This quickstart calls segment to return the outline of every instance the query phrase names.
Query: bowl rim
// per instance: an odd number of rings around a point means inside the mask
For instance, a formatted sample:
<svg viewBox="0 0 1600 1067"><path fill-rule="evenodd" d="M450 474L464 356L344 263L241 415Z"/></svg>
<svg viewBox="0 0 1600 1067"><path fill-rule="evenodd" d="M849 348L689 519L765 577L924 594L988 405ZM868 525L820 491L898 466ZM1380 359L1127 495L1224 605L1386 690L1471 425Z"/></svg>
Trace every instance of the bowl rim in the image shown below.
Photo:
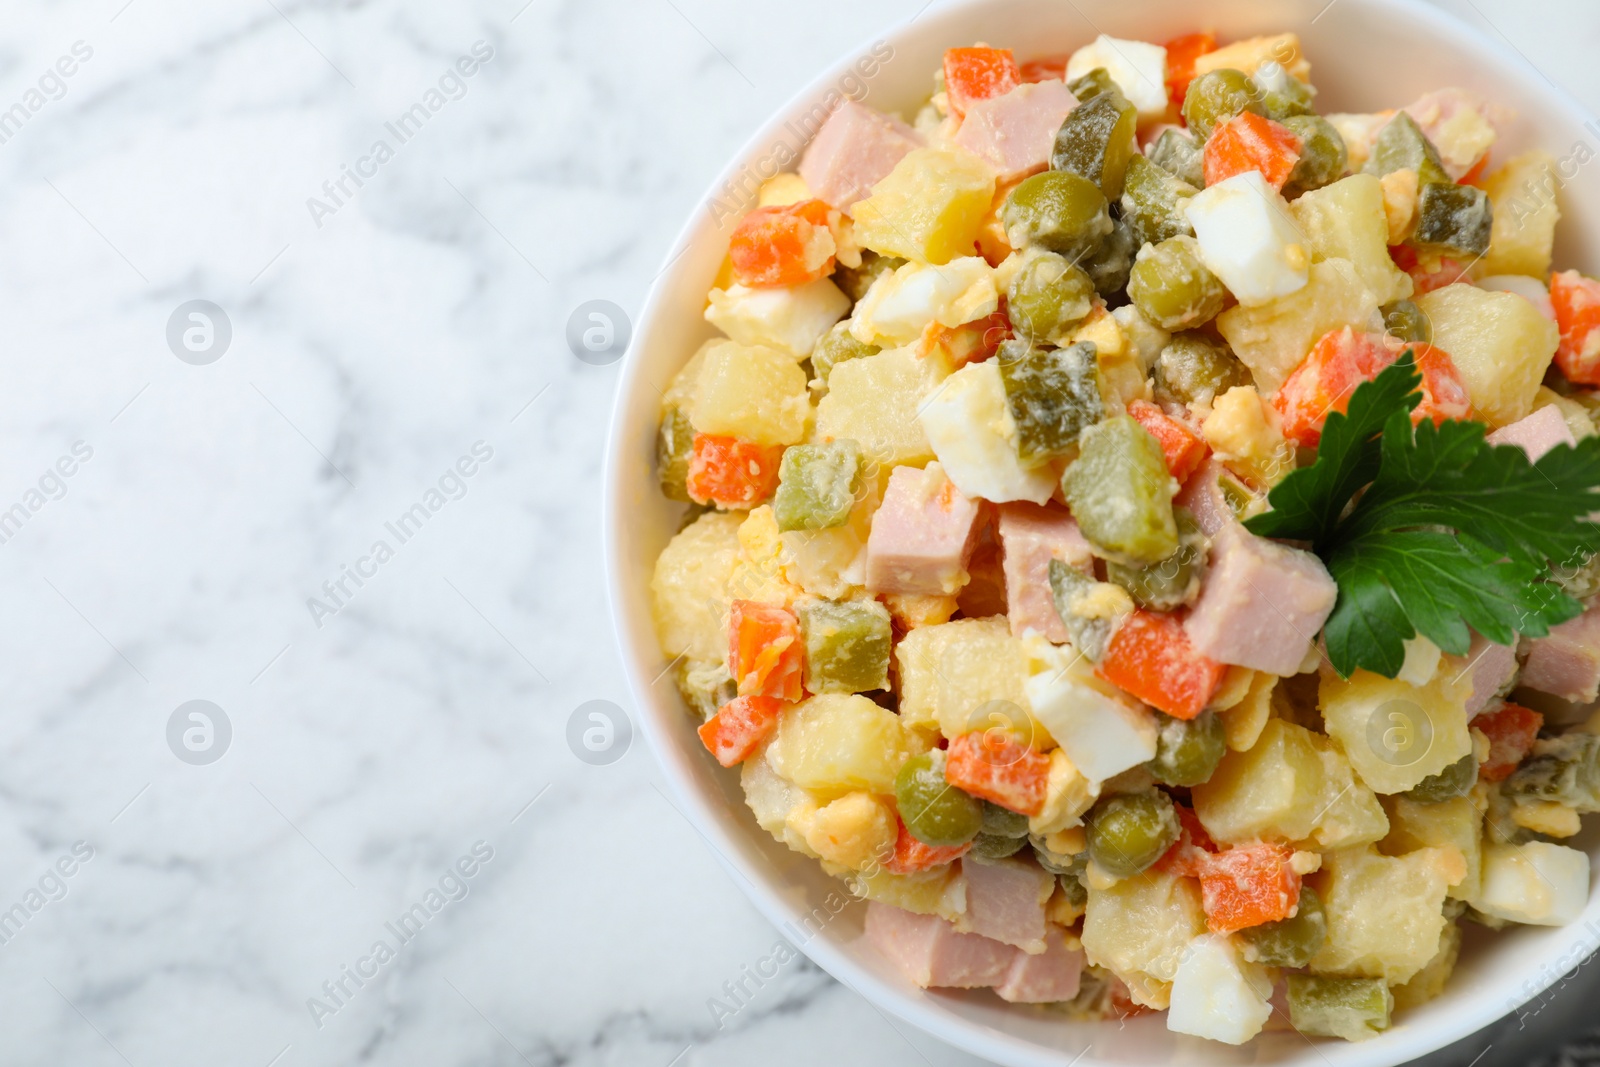
<svg viewBox="0 0 1600 1067"><path fill-rule="evenodd" d="M666 779L671 803L710 847L713 856L778 933L796 929L805 915L768 884L768 875L749 862L716 818L711 801L694 788L686 760L702 753L685 753L654 712L653 682L640 667L660 657L659 647L644 648L634 637L621 584L626 571L618 525L627 501L622 455L630 389L640 386L633 359L623 359L607 423L601 494L602 554L610 620L620 651L625 678L643 733ZM880 27L820 71L761 120L698 197L666 253L642 303L627 354L645 343L657 318L667 313L672 266L692 247L701 216L775 134L781 124L836 85L876 41L895 42L926 17L984 7L993 0L933 0L916 13ZM1105 1063L1091 1056L1092 1041L1079 1053L1049 1048L1012 1033L938 1012L914 994L859 966L843 948L824 936L790 942L837 981L875 1007L964 1052L1018 1067L1061 1067L1068 1063ZM1517 1011L1562 978L1545 967L1533 982L1522 985L1500 1013L1486 1019L1455 1011L1425 1026L1403 1027L1361 1043L1318 1043L1320 1059L1330 1067L1375 1067L1405 1063L1465 1040ZM1538 93L1558 106L1580 127L1595 119L1572 95L1541 72L1520 51L1427 0L1361 0L1370 5L1394 8L1449 35L1466 35L1522 73L1543 83ZM1585 912L1567 928L1600 915L1600 895L1592 888Z"/></svg>

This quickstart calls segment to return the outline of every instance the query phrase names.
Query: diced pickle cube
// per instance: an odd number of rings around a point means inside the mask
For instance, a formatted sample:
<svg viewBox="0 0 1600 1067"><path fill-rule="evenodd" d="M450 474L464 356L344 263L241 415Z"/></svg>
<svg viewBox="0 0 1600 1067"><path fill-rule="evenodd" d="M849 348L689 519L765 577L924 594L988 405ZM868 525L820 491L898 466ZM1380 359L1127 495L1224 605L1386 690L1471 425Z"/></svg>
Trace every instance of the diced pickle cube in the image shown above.
<svg viewBox="0 0 1600 1067"><path fill-rule="evenodd" d="M1134 567L1116 562L1107 563L1107 579L1124 588L1139 606L1158 611L1170 611L1192 603L1198 594L1206 555L1207 542L1194 517L1187 509L1178 508L1174 510L1179 537L1179 546L1176 552L1157 563Z"/></svg>
<svg viewBox="0 0 1600 1067"><path fill-rule="evenodd" d="M812 693L855 693L888 688L888 669L891 644L891 623L887 608L875 601L838 602L817 600L800 602L797 607L805 648L805 688Z"/></svg>
<svg viewBox="0 0 1600 1067"><path fill-rule="evenodd" d="M1081 433L1079 456L1066 468L1062 483L1065 497L1084 535L1103 557L1135 564L1156 563L1172 555L1178 549L1178 536L1171 501L1175 489L1159 443L1132 418L1124 414L1099 423Z"/></svg>
<svg viewBox="0 0 1600 1067"><path fill-rule="evenodd" d="M684 657L680 659L675 670L675 683L686 704L704 721L709 719L725 704L737 697L737 688L724 661L700 661Z"/></svg>
<svg viewBox="0 0 1600 1067"><path fill-rule="evenodd" d="M1105 196L1093 181L1071 171L1049 171L1026 178L1011 191L1001 211L1001 218L1008 242L1017 250L1035 246L1061 254L1074 261L1093 253L1113 228Z"/></svg>
<svg viewBox="0 0 1600 1067"><path fill-rule="evenodd" d="M1051 170L1077 173L1098 185L1107 199L1117 199L1123 191L1125 172L1136 151L1137 110L1117 89L1098 93L1069 112L1057 135L1051 158Z"/></svg>
<svg viewBox="0 0 1600 1067"><path fill-rule="evenodd" d="M824 529L843 525L847 521L859 490L863 459L860 447L854 440L844 439L826 443L793 446L785 451L780 466L780 482L772 502L779 531Z"/></svg>
<svg viewBox="0 0 1600 1067"><path fill-rule="evenodd" d="M1450 179L1436 149L1409 114L1401 110L1382 128L1373 144L1363 170L1367 173L1380 177L1401 170L1410 170L1418 175L1419 186L1437 182L1450 183Z"/></svg>
<svg viewBox="0 0 1600 1067"><path fill-rule="evenodd" d="M1156 244L1169 238L1182 235L1193 235L1193 228L1183 211L1183 203L1199 191L1196 187L1164 170L1142 156L1135 156L1130 162L1120 203L1123 220L1128 224L1137 248L1147 243Z"/></svg>
<svg viewBox="0 0 1600 1067"><path fill-rule="evenodd" d="M1348 165L1348 152L1343 138L1327 120L1313 114L1303 114L1281 119L1282 124L1301 140L1301 153L1283 190L1286 196L1292 197L1304 192L1324 187L1339 179Z"/></svg>
<svg viewBox="0 0 1600 1067"><path fill-rule="evenodd" d="M1419 195L1417 224L1410 241L1419 247L1465 258L1479 256L1488 251L1492 229L1492 206L1488 196L1483 190L1470 186L1445 182L1422 185Z"/></svg>
<svg viewBox="0 0 1600 1067"><path fill-rule="evenodd" d="M1108 71L1103 67L1095 67L1087 73L1068 82L1068 88L1080 104L1107 91L1120 91Z"/></svg>
<svg viewBox="0 0 1600 1067"><path fill-rule="evenodd" d="M1114 584L1099 582L1060 560L1050 560L1048 572L1055 609L1065 626L1072 646L1094 662L1099 662L1103 657L1111 636L1118 622L1133 610L1133 605L1124 590Z"/></svg>
<svg viewBox="0 0 1600 1067"><path fill-rule="evenodd" d="M1189 134L1173 129L1167 129L1161 134L1147 152L1148 161L1196 189L1204 185L1203 151Z"/></svg>
<svg viewBox="0 0 1600 1067"><path fill-rule="evenodd" d="M1389 1027L1394 998L1382 978L1344 978L1305 974L1292 974L1287 977L1287 991L1292 1024L1297 1031L1309 1036L1337 1037L1352 1041L1373 1037Z"/></svg>
<svg viewBox="0 0 1600 1067"><path fill-rule="evenodd" d="M678 406L672 405L664 409L657 438L656 457L659 483L664 495L675 501L690 503L690 498L685 484L693 445L694 431L687 417Z"/></svg>
<svg viewBox="0 0 1600 1067"><path fill-rule="evenodd" d="M1017 450L1022 463L1032 465L1049 458L1068 454L1084 429L1098 422L1103 414L1097 374L1096 346L1084 341L1064 349L1035 349L1022 340L1004 343L998 361L1009 410L1016 425Z"/></svg>
<svg viewBox="0 0 1600 1067"><path fill-rule="evenodd" d="M835 325L819 339L811 354L812 367L815 375L812 385L820 395L827 393L829 374L834 366L848 360L878 354L880 350L878 346L864 343L856 339L849 330L849 320L843 320Z"/></svg>
<svg viewBox="0 0 1600 1067"><path fill-rule="evenodd" d="M1561 803L1584 813L1600 812L1600 736L1583 732L1574 732L1536 742L1531 756L1503 783L1502 790L1507 797L1524 798Z"/></svg>

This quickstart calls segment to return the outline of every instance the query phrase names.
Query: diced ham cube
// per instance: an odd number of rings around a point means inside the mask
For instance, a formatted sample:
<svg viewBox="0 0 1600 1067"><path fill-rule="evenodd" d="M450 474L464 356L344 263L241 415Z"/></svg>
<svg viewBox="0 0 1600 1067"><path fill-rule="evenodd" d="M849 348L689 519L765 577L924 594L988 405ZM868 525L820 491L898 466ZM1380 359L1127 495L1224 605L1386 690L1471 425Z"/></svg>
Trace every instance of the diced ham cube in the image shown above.
<svg viewBox="0 0 1600 1067"><path fill-rule="evenodd" d="M1520 680L1522 685L1566 700L1583 703L1594 701L1600 694L1600 605L1595 605L1580 616L1552 628L1548 636L1529 641L1528 654Z"/></svg>
<svg viewBox="0 0 1600 1067"><path fill-rule="evenodd" d="M969 107L955 136L955 143L990 163L996 170L1001 182L1015 181L1044 169L1048 165L1056 134L1066 116L1078 102L1062 80L1020 84L1002 95L975 102Z"/></svg>
<svg viewBox="0 0 1600 1067"><path fill-rule="evenodd" d="M1484 711L1514 676L1518 668L1515 647L1495 643L1475 632L1465 658L1465 665L1462 669L1469 670L1473 689L1466 706L1466 713L1469 719Z"/></svg>
<svg viewBox="0 0 1600 1067"><path fill-rule="evenodd" d="M998 506L998 535L1002 551L1008 616L1012 634L1019 637L1031 629L1057 645L1068 640L1067 631L1055 609L1048 573L1051 559L1058 559L1086 573L1092 573L1093 559L1090 546L1067 509L1054 505L1041 506L1028 502L1013 502Z"/></svg>
<svg viewBox="0 0 1600 1067"><path fill-rule="evenodd" d="M1530 461L1536 461L1548 451L1560 444L1575 445L1576 441L1559 408L1550 404L1517 421L1487 434L1487 442L1496 445L1517 445L1526 452Z"/></svg>
<svg viewBox="0 0 1600 1067"><path fill-rule="evenodd" d="M1284 676L1297 674L1335 603L1338 588L1323 564L1314 554L1260 538L1236 524L1224 527L1213 538L1210 567L1199 598L1183 627L1198 652L1220 662Z"/></svg>
<svg viewBox="0 0 1600 1067"><path fill-rule="evenodd" d="M825 121L805 151L797 171L814 196L847 213L856 202L868 196L873 185L882 180L907 153L921 144L921 139L915 131L899 120L847 98Z"/></svg>
<svg viewBox="0 0 1600 1067"><path fill-rule="evenodd" d="M874 593L929 595L954 595L966 581L966 565L971 557L978 525L979 505L951 484L936 463L923 470L904 465L893 469L880 509L874 515L867 545L866 586Z"/></svg>
<svg viewBox="0 0 1600 1067"><path fill-rule="evenodd" d="M1018 952L1015 948L976 934L961 933L949 922L937 916L916 914L878 901L869 902L865 925L866 939L882 956L898 967L906 977L920 987L978 988L992 986L1006 979Z"/></svg>
<svg viewBox="0 0 1600 1067"><path fill-rule="evenodd" d="M1173 500L1174 506L1187 508L1193 515L1202 532L1209 537L1236 521L1234 511L1229 505L1221 487L1224 468L1220 460L1213 457L1206 460L1185 483Z"/></svg>
<svg viewBox="0 0 1600 1067"><path fill-rule="evenodd" d="M1053 1003L1071 1000L1077 994L1085 959L1083 951L1068 948L1065 938L1056 930L1046 935L1046 950L1040 954L1017 953L1005 978L995 986L996 993L1004 1000L1014 1003Z"/></svg>
<svg viewBox="0 0 1600 1067"><path fill-rule="evenodd" d="M1043 952L1046 927L1044 906L1054 887L1054 877L1033 863L1009 859L990 863L963 860L962 871L966 880L966 909L963 925L972 932L1032 952Z"/></svg>

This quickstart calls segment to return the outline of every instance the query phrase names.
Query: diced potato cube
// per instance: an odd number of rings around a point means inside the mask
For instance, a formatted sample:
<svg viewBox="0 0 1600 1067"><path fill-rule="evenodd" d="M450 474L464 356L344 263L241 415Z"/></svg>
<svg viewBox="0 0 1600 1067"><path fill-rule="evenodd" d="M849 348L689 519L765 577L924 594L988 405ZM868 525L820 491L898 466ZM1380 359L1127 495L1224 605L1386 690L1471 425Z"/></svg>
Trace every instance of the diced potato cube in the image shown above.
<svg viewBox="0 0 1600 1067"><path fill-rule="evenodd" d="M1436 953L1427 964L1407 981L1391 989L1395 1009L1404 1010L1418 1006L1437 997L1442 993L1459 957L1462 937L1459 925L1452 921L1445 924Z"/></svg>
<svg viewBox="0 0 1600 1067"><path fill-rule="evenodd" d="M704 342L671 380L663 396L662 405L664 410L671 408L677 408L686 412L692 407L700 373L704 365L706 352L727 343L725 338L716 338Z"/></svg>
<svg viewBox="0 0 1600 1067"><path fill-rule="evenodd" d="M1217 317L1217 327L1237 355L1253 373L1258 387L1266 395L1276 391L1306 356L1315 342L1327 332L1347 325L1362 331L1374 325L1379 300L1364 284L1351 261L1335 257L1311 264L1308 283L1296 292L1255 308L1239 306L1226 310Z"/></svg>
<svg viewBox="0 0 1600 1067"><path fill-rule="evenodd" d="M1465 869L1461 882L1451 884L1449 894L1454 899L1470 900L1477 895L1480 880L1483 815L1471 798L1465 796L1432 803L1414 801L1402 796L1384 797L1384 806L1389 818L1390 832L1377 846L1385 855L1397 856L1427 847L1454 848L1464 857Z"/></svg>
<svg viewBox="0 0 1600 1067"><path fill-rule="evenodd" d="M730 436L761 445L789 445L803 439L811 409L805 373L793 359L774 349L727 342L706 350L689 416L697 433Z"/></svg>
<svg viewBox="0 0 1600 1067"><path fill-rule="evenodd" d="M1388 820L1374 792L1358 780L1352 767L1337 747L1318 734L1312 734L1323 764L1324 778L1323 791L1317 802L1317 809L1321 814L1307 844L1318 849L1346 848L1376 842L1388 834Z"/></svg>
<svg viewBox="0 0 1600 1067"><path fill-rule="evenodd" d="M983 258L969 255L957 258L937 267L915 262L905 264L874 284L852 313L849 325L852 336L859 342L887 347L903 346L918 340L930 322L953 328L991 314L997 309L999 293L994 282L994 271Z"/></svg>
<svg viewBox="0 0 1600 1067"><path fill-rule="evenodd" d="M750 288L739 284L711 290L704 318L735 341L747 345L777 348L797 360L807 357L825 332L851 310L851 301L830 279L824 277L793 287Z"/></svg>
<svg viewBox="0 0 1600 1067"><path fill-rule="evenodd" d="M1230 668L1229 676L1240 670L1248 680L1248 685L1241 699L1218 711L1222 720L1227 747L1233 751L1247 751L1255 745L1271 716L1271 696L1279 677L1264 672L1248 671L1241 668Z"/></svg>
<svg viewBox="0 0 1600 1067"><path fill-rule="evenodd" d="M1453 849L1421 849L1400 857L1383 857L1370 846L1332 851L1324 855L1322 870L1311 879L1322 898L1328 923L1328 940L1309 964L1313 973L1380 978L1393 985L1410 979L1435 956L1445 921L1442 912L1448 886L1462 876L1463 861Z"/></svg>
<svg viewBox="0 0 1600 1067"><path fill-rule="evenodd" d="M1531 413L1535 395L1554 356L1560 336L1556 324L1543 316L1528 300L1507 292L1490 292L1460 282L1420 296L1415 301L1432 324L1433 344L1449 354L1457 367L1475 410L1494 428L1510 424Z"/></svg>
<svg viewBox="0 0 1600 1067"><path fill-rule="evenodd" d="M918 914L936 915L953 922L966 913L965 878L959 871L959 863L937 866L925 871L903 875L891 873L881 865L846 879L849 890L858 897L891 905Z"/></svg>
<svg viewBox="0 0 1600 1067"><path fill-rule="evenodd" d="M1484 846L1481 891L1471 902L1478 910L1495 917L1525 924L1558 926L1576 921L1588 900L1589 857L1586 852L1553 843L1533 841L1518 845L1491 841Z"/></svg>
<svg viewBox="0 0 1600 1067"><path fill-rule="evenodd" d="M1442 671L1427 686L1417 687L1358 669L1349 679L1340 679L1330 670L1323 675L1318 689L1327 734L1337 742L1364 783L1378 793L1401 793L1472 752L1465 707L1471 692L1470 678Z"/></svg>
<svg viewBox="0 0 1600 1067"><path fill-rule="evenodd" d="M975 715L980 707L991 701L1005 701L1017 707L1019 716L1026 717L1027 699L1024 689L1025 656L1021 642L1012 636L1004 616L982 619L964 619L914 629L901 640L895 651L900 682L900 716L910 726L937 726L946 737L953 738L989 724L988 719Z"/></svg>
<svg viewBox="0 0 1600 1067"><path fill-rule="evenodd" d="M979 159L968 153L921 147L905 155L890 173L875 186L870 197L853 205L856 242L873 251L922 263L943 264L958 256L970 254L994 194L995 173Z"/></svg>
<svg viewBox="0 0 1600 1067"><path fill-rule="evenodd" d="M1268 1000L1274 984L1263 966L1243 961L1233 940L1222 934L1208 933L1196 938L1182 958L1173 981L1167 1025L1169 1030L1237 1045L1246 1042L1259 1033L1273 1012Z"/></svg>
<svg viewBox="0 0 1600 1067"><path fill-rule="evenodd" d="M845 599L854 591L863 587L865 578L865 548L870 532L871 518L877 506L877 488L870 484L864 487L864 496L856 501L845 524L820 530L798 530L782 533L786 577L812 595L832 599Z"/></svg>
<svg viewBox="0 0 1600 1067"><path fill-rule="evenodd" d="M1289 210L1306 236L1315 259L1341 258L1350 261L1361 281L1381 304L1410 297L1413 288L1411 278L1396 266L1387 249L1388 228L1384 208L1384 194L1380 179L1368 174L1355 174L1320 189L1304 193L1289 205Z"/></svg>
<svg viewBox="0 0 1600 1067"><path fill-rule="evenodd" d="M1191 942L1207 930L1197 881L1151 868L1140 875L1102 886L1090 883L1081 938L1089 963L1107 968L1128 984L1136 999L1150 1007L1168 1008L1173 980Z"/></svg>
<svg viewBox="0 0 1600 1067"><path fill-rule="evenodd" d="M923 748L919 740L902 725L898 716L860 695L823 694L783 709L775 735L767 750L767 757L776 773L801 786L827 795L862 790L885 795L894 794L894 779L904 761Z"/></svg>
<svg viewBox="0 0 1600 1067"><path fill-rule="evenodd" d="M910 348L888 350L872 356L849 360L834 367L829 378L829 391L817 408L815 434L818 440L854 439L861 446L869 471L876 466L911 465L922 466L935 456L916 414L924 392L939 384L935 373L918 361Z"/></svg>
<svg viewBox="0 0 1600 1067"><path fill-rule="evenodd" d="M725 661L728 643L726 617L729 606L728 582L740 560L738 529L746 519L742 513L706 513L676 535L658 557L651 583L653 615L663 652L669 657L685 655L698 661Z"/></svg>
<svg viewBox="0 0 1600 1067"><path fill-rule="evenodd" d="M1489 251L1476 269L1483 275L1521 274L1547 281L1551 271L1554 231L1560 216L1553 159L1546 153L1534 151L1517 156L1488 176L1484 184L1493 206L1493 222Z"/></svg>
<svg viewBox="0 0 1600 1067"><path fill-rule="evenodd" d="M1043 505L1057 488L1054 472L1048 465L1025 467L1018 456L1016 424L1008 408L1000 368L993 360L967 366L952 375L923 402L918 421L951 482L969 498L982 498L995 503L1026 500Z"/></svg>

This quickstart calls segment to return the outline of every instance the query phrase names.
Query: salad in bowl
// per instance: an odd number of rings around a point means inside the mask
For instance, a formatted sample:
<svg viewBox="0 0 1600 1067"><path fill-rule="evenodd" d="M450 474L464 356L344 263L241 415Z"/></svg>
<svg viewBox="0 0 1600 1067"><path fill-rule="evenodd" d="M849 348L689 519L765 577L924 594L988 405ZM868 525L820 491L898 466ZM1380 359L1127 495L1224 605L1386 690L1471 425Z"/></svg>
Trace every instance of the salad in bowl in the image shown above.
<svg viewBox="0 0 1600 1067"><path fill-rule="evenodd" d="M703 315L721 335L690 352L662 394L655 464L661 493L686 507L649 583L656 634L707 754L737 779L755 824L867 900L866 940L918 987L974 989L1083 1020L1163 1011L1170 1031L1239 1045L1272 1027L1355 1041L1380 1033L1447 988L1466 926L1566 925L1588 904L1589 856L1570 841L1600 804L1600 721L1588 717L1600 683L1600 436L1600 282L1553 266L1560 165L1549 153L1495 151L1515 115L1470 91L1445 87L1373 114L1320 113L1310 60L1293 32L1226 41L1201 31L1159 43L1100 36L1067 55L1029 56L979 42L949 48L915 114L891 115L846 98L823 121L792 172L772 176L734 229Z"/></svg>

